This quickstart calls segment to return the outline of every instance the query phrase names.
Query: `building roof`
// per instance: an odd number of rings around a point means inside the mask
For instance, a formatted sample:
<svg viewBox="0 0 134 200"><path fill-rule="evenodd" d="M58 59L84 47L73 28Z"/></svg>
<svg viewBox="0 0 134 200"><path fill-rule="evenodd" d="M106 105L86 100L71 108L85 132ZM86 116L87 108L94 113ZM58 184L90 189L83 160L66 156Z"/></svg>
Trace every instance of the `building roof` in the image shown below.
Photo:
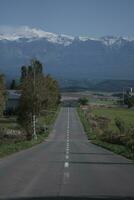
<svg viewBox="0 0 134 200"><path fill-rule="evenodd" d="M17 90L7 90L8 94L8 100L18 100L20 98L21 94L21 92Z"/></svg>

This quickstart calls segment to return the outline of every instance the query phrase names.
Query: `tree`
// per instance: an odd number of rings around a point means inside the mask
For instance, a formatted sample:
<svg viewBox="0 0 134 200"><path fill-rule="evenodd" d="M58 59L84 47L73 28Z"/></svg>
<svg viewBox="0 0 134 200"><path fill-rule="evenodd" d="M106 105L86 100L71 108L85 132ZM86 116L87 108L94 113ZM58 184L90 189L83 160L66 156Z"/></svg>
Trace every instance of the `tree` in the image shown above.
<svg viewBox="0 0 134 200"><path fill-rule="evenodd" d="M28 140L32 138L32 134L34 129L35 117L36 116L40 115L41 105L42 94L41 96L43 75L41 72L41 64L40 62L36 60L32 60L30 66L26 67L23 66L21 69L21 77L22 83L21 88L22 94L21 94L19 110L19 115L18 120L25 130L27 134L27 138Z"/></svg>
<svg viewBox="0 0 134 200"><path fill-rule="evenodd" d="M5 108L6 92L5 87L4 76L2 75L0 75L0 116L3 115L3 112Z"/></svg>
<svg viewBox="0 0 134 200"><path fill-rule="evenodd" d="M88 103L88 99L85 97L81 98L79 98L78 102L82 105L87 105Z"/></svg>
<svg viewBox="0 0 134 200"><path fill-rule="evenodd" d="M48 109L47 110L51 109L51 110L56 108L57 106L60 102L60 93L59 89L58 82L55 80L49 75L48 74L45 78L44 76L44 94L43 105L44 109Z"/></svg>
<svg viewBox="0 0 134 200"><path fill-rule="evenodd" d="M26 66L22 66L21 69L21 78L20 79L22 83L24 79L25 79L27 75L27 67Z"/></svg>
<svg viewBox="0 0 134 200"><path fill-rule="evenodd" d="M32 66L29 66L27 67L28 69L27 68L28 72L27 71L28 75L32 76L33 71Z"/></svg>
<svg viewBox="0 0 134 200"><path fill-rule="evenodd" d="M134 96L132 95L131 95L128 91L124 97L124 102L128 107L129 108L133 107L134 105Z"/></svg>
<svg viewBox="0 0 134 200"><path fill-rule="evenodd" d="M13 79L10 86L10 89L16 89L17 85L16 87L16 81Z"/></svg>
<svg viewBox="0 0 134 200"><path fill-rule="evenodd" d="M35 126L35 115L37 119L40 115L42 110L45 109L53 109L59 102L59 91L57 82L51 77L50 76L46 76L46 78L43 74L42 65L38 60L32 60L30 65L26 68L27 74L24 78L21 86L21 90L22 92L20 100L19 113L18 120L25 130L27 134L27 139L31 139L34 132Z"/></svg>

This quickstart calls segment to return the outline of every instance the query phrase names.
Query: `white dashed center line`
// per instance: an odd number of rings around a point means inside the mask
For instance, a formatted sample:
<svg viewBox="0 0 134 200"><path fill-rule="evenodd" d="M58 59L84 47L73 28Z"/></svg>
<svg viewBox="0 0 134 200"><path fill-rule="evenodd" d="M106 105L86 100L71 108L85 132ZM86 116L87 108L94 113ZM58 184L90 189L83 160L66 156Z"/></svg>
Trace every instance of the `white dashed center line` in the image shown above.
<svg viewBox="0 0 134 200"><path fill-rule="evenodd" d="M70 178L70 173L68 172L64 172L63 181L64 184L67 184L68 182L69 176Z"/></svg>
<svg viewBox="0 0 134 200"><path fill-rule="evenodd" d="M69 159L69 155L66 155L66 159L68 160Z"/></svg>
<svg viewBox="0 0 134 200"><path fill-rule="evenodd" d="M69 162L65 162L64 167L67 168L69 167Z"/></svg>
<svg viewBox="0 0 134 200"><path fill-rule="evenodd" d="M69 134L70 130L68 129L70 129L69 124L69 109L68 107L68 111L67 124L67 128L66 137L67 135L66 140L66 155L65 156L66 160L69 160L69 151L70 147L68 146L70 146L69 141ZM70 167L69 166L69 162L67 161L65 161L64 166L66 168ZM68 177L69 177L69 176L68 175ZM66 178L67 178L67 177L66 176Z"/></svg>

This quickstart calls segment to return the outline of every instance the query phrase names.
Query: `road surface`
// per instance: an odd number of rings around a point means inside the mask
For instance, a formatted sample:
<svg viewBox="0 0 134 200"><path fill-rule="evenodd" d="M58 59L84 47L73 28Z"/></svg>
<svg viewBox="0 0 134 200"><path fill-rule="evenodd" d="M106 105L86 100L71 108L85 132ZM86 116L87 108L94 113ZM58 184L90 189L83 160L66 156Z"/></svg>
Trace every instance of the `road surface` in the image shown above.
<svg viewBox="0 0 134 200"><path fill-rule="evenodd" d="M61 109L60 113L57 119L53 130L48 139L43 143L31 148L12 155L0 160L0 200L4 198L12 199L24 197L28 199L32 199L32 197L37 197L37 199L45 197L45 199L60 197L78 197L82 199L94 198L111 199L115 197L119 198L134 197L134 163L131 161L95 145L92 144L88 141L75 109L66 107Z"/></svg>

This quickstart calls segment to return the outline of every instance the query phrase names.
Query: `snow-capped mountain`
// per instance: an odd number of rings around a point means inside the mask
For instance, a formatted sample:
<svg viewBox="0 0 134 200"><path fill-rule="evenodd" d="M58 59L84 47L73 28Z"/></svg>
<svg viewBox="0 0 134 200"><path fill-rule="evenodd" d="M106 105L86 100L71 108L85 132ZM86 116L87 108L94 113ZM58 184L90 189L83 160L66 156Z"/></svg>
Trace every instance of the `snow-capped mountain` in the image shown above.
<svg viewBox="0 0 134 200"><path fill-rule="evenodd" d="M57 44L60 44L66 46L71 45L72 43L76 38L72 36L62 34L58 34L42 31L44 30L33 28L31 28L27 26L22 26L20 27L15 27L17 28L11 27L0 27L0 40L2 40L15 41L23 38L27 39L28 42L35 41L33 40L45 39L50 42ZM97 41L109 46L116 44L120 45L122 41L134 41L134 38L120 37L109 36L105 36L100 38L94 38L86 36L86 37L79 36L78 38L77 36L77 40L84 42L89 41Z"/></svg>
<svg viewBox="0 0 134 200"><path fill-rule="evenodd" d="M13 78L19 75L20 67L25 64L29 64L29 61L34 57L38 58L41 62L45 63L45 69L46 73L50 73L57 77L77 79L83 78L100 79L104 78L107 79L111 78L114 79L134 79L134 38L119 37L107 36L99 38L86 37L78 36L80 37L75 37L62 34L57 34L44 31L40 29L25 27L13 28L6 27L2 28L0 26L0 72L4 73L9 78Z"/></svg>
<svg viewBox="0 0 134 200"><path fill-rule="evenodd" d="M34 28L30 28L27 26L21 26L23 27L13 28L4 28L1 30L0 31L0 40L6 40L13 41L18 40L22 38L24 38L28 39L28 42L30 42L34 40L45 39L50 42L59 44L63 44L65 46L69 46L67 45L71 44L74 39L74 37L65 35L63 34L60 35L48 32L42 31L44 30Z"/></svg>

